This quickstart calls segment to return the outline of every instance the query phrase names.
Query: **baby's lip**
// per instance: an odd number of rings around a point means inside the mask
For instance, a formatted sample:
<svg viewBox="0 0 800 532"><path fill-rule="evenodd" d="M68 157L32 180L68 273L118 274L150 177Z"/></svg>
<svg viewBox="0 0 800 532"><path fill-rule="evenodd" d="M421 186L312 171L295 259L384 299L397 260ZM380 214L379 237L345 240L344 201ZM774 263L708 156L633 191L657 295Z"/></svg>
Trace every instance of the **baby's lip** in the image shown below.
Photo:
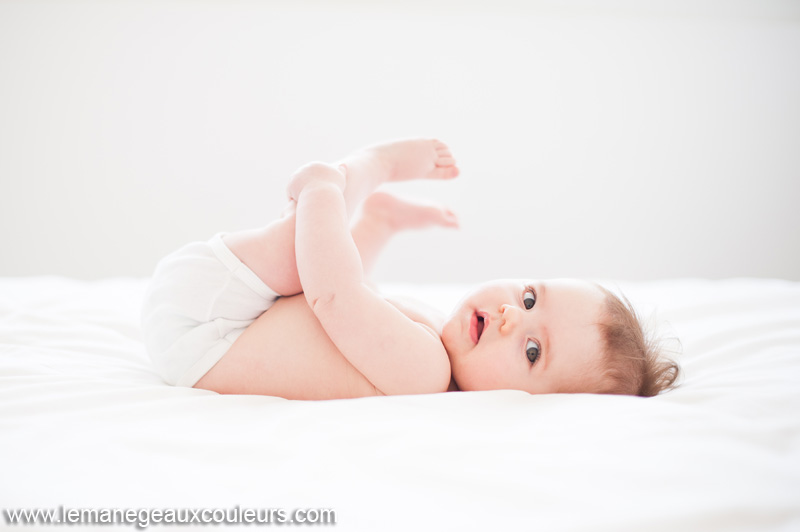
<svg viewBox="0 0 800 532"><path fill-rule="evenodd" d="M469 331L472 342L477 345L489 322L488 313L483 312L476 310L471 317Z"/></svg>

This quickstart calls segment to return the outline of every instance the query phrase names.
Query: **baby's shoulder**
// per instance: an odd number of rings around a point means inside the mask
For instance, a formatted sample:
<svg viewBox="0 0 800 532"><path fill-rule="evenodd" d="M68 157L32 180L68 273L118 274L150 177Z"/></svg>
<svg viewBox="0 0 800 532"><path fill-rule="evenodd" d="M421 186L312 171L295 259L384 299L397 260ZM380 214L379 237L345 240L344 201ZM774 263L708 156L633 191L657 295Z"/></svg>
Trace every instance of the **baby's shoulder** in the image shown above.
<svg viewBox="0 0 800 532"><path fill-rule="evenodd" d="M384 296L387 301L399 310L411 320L421 325L433 335L440 340L441 336L441 330L444 323L444 316L438 309L417 300L410 298L394 296L388 297Z"/></svg>

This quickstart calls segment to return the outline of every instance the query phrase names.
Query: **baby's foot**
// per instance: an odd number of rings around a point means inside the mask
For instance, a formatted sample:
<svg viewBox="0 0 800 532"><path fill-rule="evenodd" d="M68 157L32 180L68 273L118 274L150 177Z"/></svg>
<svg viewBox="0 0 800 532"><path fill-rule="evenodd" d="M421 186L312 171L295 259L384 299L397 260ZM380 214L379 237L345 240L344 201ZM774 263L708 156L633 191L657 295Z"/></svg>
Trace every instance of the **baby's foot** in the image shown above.
<svg viewBox="0 0 800 532"><path fill-rule="evenodd" d="M450 179L456 177L459 173L455 160L446 144L434 139L413 139L389 142L368 147L358 151L339 162L346 166L347 184L345 191L345 198L351 211L360 202L381 184L388 181L399 181L415 179Z"/></svg>
<svg viewBox="0 0 800 532"><path fill-rule="evenodd" d="M442 206L433 203L414 201L402 198L383 192L374 192L363 202L363 217L371 223L382 224L394 231L398 231L410 229L422 229L435 226L458 228L458 217L450 210Z"/></svg>
<svg viewBox="0 0 800 532"><path fill-rule="evenodd" d="M459 173L455 160L446 144L434 139L410 139L384 143L368 147L353 156L373 160L380 164L381 169L375 169L381 181L399 181L415 179L448 179L456 177Z"/></svg>

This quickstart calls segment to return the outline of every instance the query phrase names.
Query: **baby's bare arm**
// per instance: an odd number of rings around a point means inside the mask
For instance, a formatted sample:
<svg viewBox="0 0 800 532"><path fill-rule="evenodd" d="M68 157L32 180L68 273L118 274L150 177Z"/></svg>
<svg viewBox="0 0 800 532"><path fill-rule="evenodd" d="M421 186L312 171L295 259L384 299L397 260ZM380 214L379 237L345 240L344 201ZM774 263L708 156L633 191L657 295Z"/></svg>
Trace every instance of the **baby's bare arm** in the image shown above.
<svg viewBox="0 0 800 532"><path fill-rule="evenodd" d="M432 393L446 390L450 377L449 361L439 338L409 318L369 288L366 283L359 255L349 230L347 212L341 186L330 172L338 172L335 168L317 164L303 170L320 173L316 178L312 175L300 176L301 189L292 193L297 199L295 246L298 272L306 299L328 335L342 353L377 389L386 394Z"/></svg>

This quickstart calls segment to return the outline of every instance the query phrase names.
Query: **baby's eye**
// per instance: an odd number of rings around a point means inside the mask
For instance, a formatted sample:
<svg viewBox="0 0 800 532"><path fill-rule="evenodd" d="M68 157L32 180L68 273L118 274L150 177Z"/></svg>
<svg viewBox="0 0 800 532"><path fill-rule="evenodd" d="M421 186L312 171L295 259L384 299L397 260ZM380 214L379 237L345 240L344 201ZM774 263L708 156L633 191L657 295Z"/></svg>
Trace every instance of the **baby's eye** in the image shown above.
<svg viewBox="0 0 800 532"><path fill-rule="evenodd" d="M535 305L536 299L535 293L531 289L524 291L523 298L523 302L526 309L530 310Z"/></svg>
<svg viewBox="0 0 800 532"><path fill-rule="evenodd" d="M528 340L526 347L526 354L528 359L532 365L538 361L540 354L540 347L536 341L532 340Z"/></svg>

